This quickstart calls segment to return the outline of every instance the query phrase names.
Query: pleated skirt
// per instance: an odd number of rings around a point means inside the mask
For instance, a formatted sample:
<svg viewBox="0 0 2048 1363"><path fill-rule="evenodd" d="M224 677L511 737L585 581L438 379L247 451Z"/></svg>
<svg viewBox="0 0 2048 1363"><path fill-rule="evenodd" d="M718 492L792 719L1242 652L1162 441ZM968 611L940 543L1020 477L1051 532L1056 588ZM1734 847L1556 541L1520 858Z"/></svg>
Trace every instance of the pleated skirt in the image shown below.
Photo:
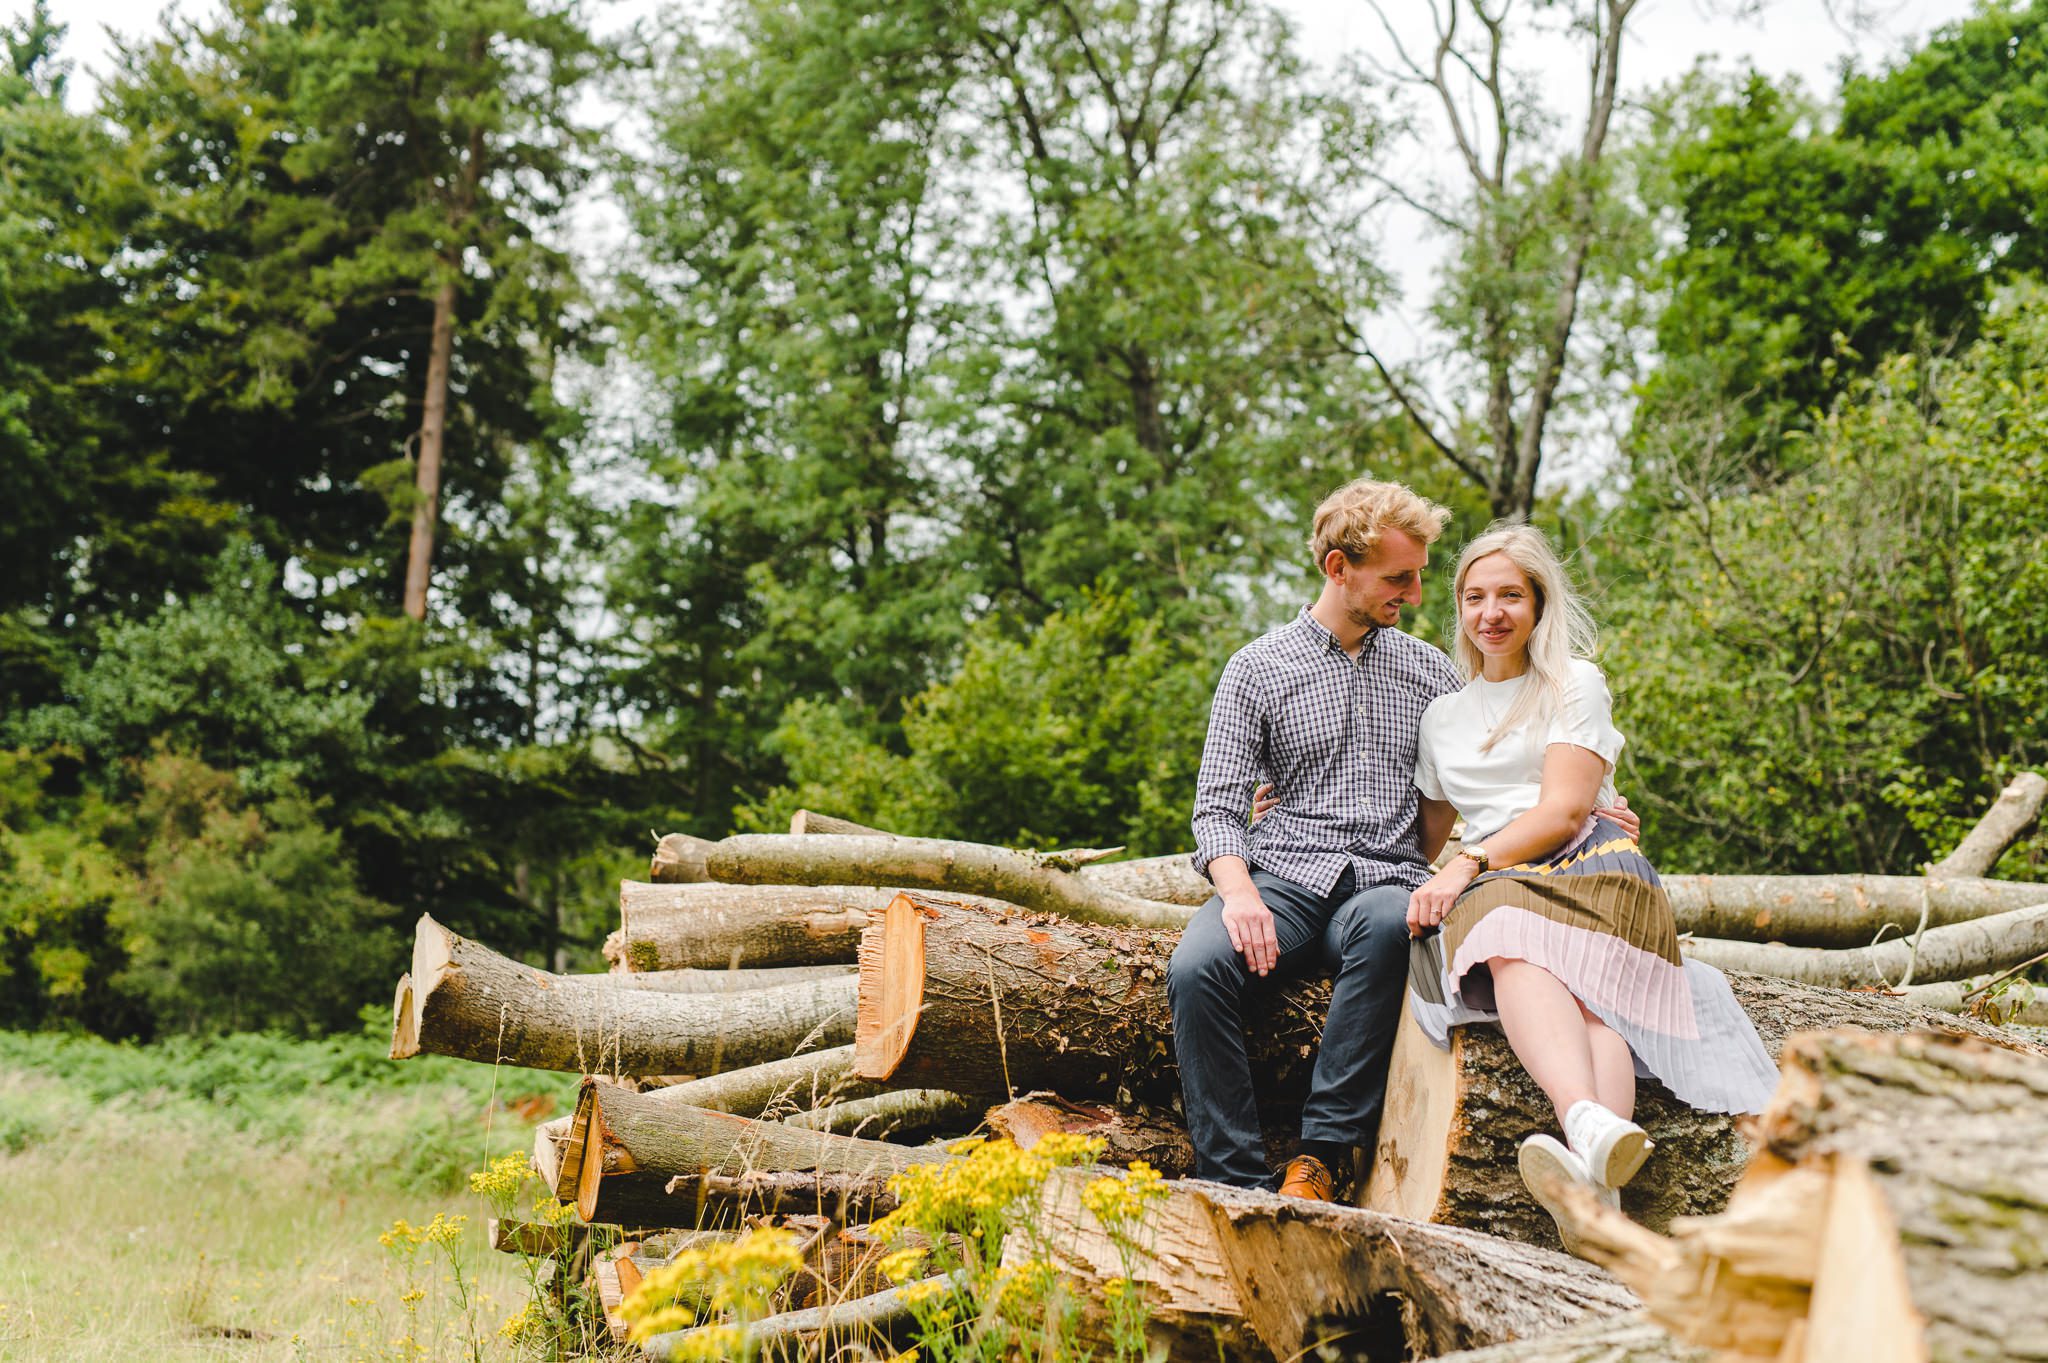
<svg viewBox="0 0 2048 1363"><path fill-rule="evenodd" d="M1477 877L1456 902L1436 935L1418 941L1411 974L1413 1015L1433 1042L1446 1048L1452 1026L1497 1019L1488 960L1502 958L1536 963L1563 982L1585 1007L1628 1041L1639 1077L1654 1078L1689 1105L1708 1112L1760 1112L1775 1091L1778 1070L1719 970L1681 957L1671 905L1652 866L1620 826L1597 816L1571 845L1546 861L1496 868Z"/></svg>

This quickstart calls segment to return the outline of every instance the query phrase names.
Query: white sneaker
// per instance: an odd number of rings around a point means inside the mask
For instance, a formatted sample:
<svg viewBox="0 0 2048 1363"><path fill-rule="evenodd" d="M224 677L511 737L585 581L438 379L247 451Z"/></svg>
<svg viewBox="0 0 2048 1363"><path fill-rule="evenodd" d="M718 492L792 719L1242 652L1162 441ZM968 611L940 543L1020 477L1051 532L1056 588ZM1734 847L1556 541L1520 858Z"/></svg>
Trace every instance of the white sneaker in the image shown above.
<svg viewBox="0 0 2048 1363"><path fill-rule="evenodd" d="M1654 1145L1642 1128L1592 1100L1580 1100L1565 1115L1564 1128L1570 1149L1582 1162L1593 1182L1613 1190L1626 1185L1642 1167Z"/></svg>
<svg viewBox="0 0 2048 1363"><path fill-rule="evenodd" d="M1563 1203L1554 1195L1562 1183L1573 1183L1603 1193L1590 1177L1582 1160L1562 1143L1547 1134L1536 1134L1525 1138L1518 1150L1518 1169L1528 1191L1553 1219L1566 1252L1579 1256L1581 1244L1570 1228L1571 1221L1562 1211Z"/></svg>

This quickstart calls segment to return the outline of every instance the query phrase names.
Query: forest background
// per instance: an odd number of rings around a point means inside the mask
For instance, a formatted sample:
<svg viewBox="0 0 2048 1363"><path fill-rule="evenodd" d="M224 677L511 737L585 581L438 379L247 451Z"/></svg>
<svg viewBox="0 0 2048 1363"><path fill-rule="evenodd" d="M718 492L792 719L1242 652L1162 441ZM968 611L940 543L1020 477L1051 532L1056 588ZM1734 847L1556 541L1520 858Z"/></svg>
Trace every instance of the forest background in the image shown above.
<svg viewBox="0 0 2048 1363"><path fill-rule="evenodd" d="M599 42L586 12L530 0L225 0L132 37L90 100L69 99L64 26L40 3L8 27L0 60L0 1026L140 1039L229 1031L348 1032L387 997L419 913L553 968L588 968L654 832L778 828L800 804L906 832L1020 844L1182 849L1210 691L1224 657L1312 595L1304 523L1322 493L1359 474L1404 479L1457 511L1414 631L1446 643L1448 557L1495 514L1527 515L1559 536L1592 590L1627 746L1621 777L1662 866L1686 871L1909 871L1949 844L2013 772L2048 762L2048 4L1994 3L1824 90L1710 66L1655 89L1627 82L1629 0L1495 6L1438 0L1460 22L1443 43L1387 43L1335 68L1307 61L1278 13L1241 0L725 2ZM1397 211L1430 225L1426 344L1389 345ZM1532 42L1583 54L1570 91L1526 75ZM570 250L593 198L612 206L617 244ZM1996 874L2048 880L2048 842L2036 834ZM591 117L591 90L632 113L629 139Z"/></svg>

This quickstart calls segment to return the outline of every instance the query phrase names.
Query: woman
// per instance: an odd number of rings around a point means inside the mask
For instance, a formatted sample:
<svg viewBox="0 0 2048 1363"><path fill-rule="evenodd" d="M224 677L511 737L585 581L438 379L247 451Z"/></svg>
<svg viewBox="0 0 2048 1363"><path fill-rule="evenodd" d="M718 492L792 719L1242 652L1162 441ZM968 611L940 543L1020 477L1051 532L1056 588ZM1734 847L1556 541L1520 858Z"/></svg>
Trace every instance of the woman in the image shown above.
<svg viewBox="0 0 2048 1363"><path fill-rule="evenodd" d="M1607 685L1588 655L1595 631L1548 542L1533 527L1495 526L1466 547L1453 584L1459 622L1455 659L1469 684L1429 705L1422 719L1416 785L1424 797L1453 804L1467 824L1463 850L1411 897L1408 924L1418 936L1440 928L1440 977L1441 1003L1417 994L1416 1017L1439 1045L1447 1045L1450 1025L1497 1017L1518 1057L1554 1105L1566 1141L1532 1134L1520 1149L1521 1176L1541 1203L1557 1214L1545 1193L1559 1172L1595 1187L1612 1206L1646 1159L1652 1143L1631 1119L1637 1073L1654 1077L1695 1108L1723 1112L1759 1112L1776 1087L1776 1069L1718 970L1679 957L1673 913L1654 871L1625 830L1591 811L1614 800L1612 773L1624 740L1613 726Z"/></svg>

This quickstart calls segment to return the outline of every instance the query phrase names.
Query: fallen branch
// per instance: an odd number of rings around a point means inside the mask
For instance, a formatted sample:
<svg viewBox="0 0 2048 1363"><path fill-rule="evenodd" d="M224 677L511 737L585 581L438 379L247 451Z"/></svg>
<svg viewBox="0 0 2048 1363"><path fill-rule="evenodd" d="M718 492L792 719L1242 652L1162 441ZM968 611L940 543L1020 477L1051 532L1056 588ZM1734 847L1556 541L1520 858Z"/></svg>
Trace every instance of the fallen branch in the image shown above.
<svg viewBox="0 0 2048 1363"><path fill-rule="evenodd" d="M915 1322L908 1304L914 1290L926 1290L926 1283L891 1288L867 1296L771 1316L748 1324L737 1342L721 1334L707 1334L718 1326L701 1326L650 1337L640 1345L646 1357L656 1360L685 1359L706 1356L698 1351L704 1341L713 1341L725 1356L789 1361L838 1356L837 1351L850 1348L860 1357L893 1355L906 1342Z"/></svg>
<svg viewBox="0 0 2048 1363"><path fill-rule="evenodd" d="M1778 876L1670 875L1662 877L1680 932L1707 938L1746 941L1776 941L1812 947L1851 948L1869 944L1880 935L1911 934L1919 924L1924 909L1928 927L1943 927L2041 904L2043 887L2022 883L1972 879L1863 875Z"/></svg>
<svg viewBox="0 0 2048 1363"><path fill-rule="evenodd" d="M2006 851L2036 823L2048 798L2048 778L2028 771L2010 782L1988 811L1948 856L1929 869L1929 876L1941 878L1987 876Z"/></svg>
<svg viewBox="0 0 2048 1363"><path fill-rule="evenodd" d="M526 966L445 929L426 915L417 926L412 970L400 985L395 1002L391 1058L400 1059L424 1052L541 1069L638 1074L714 1073L788 1055L808 1043L839 1044L851 1038L856 981L832 979L736 994L681 994L618 988L605 976L563 976Z"/></svg>
<svg viewBox="0 0 2048 1363"><path fill-rule="evenodd" d="M877 1138L909 1132L930 1132L951 1128L956 1131L971 1120L975 1106L967 1097L943 1090L915 1089L893 1091L802 1110L782 1119L784 1124L808 1129Z"/></svg>
<svg viewBox="0 0 2048 1363"><path fill-rule="evenodd" d="M1874 945L1835 950L1693 938L1680 943L1685 954L1721 968L1775 976L1836 989L1889 988L1912 979L1930 983L1961 979L2001 969L2048 950L2048 902L2048 888L2035 887L2035 906L1972 921L1930 928L1916 940L1892 940Z"/></svg>

